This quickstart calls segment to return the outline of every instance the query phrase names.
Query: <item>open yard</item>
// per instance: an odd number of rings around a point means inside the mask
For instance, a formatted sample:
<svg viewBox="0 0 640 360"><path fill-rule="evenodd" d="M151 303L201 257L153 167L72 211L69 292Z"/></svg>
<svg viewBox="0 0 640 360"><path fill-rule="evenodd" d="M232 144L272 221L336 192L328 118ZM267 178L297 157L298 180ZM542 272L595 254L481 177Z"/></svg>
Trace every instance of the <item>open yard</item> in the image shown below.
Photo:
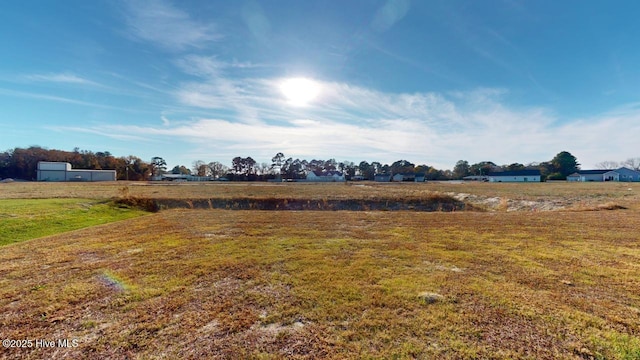
<svg viewBox="0 0 640 360"><path fill-rule="evenodd" d="M109 207L98 211L126 215L71 231L61 225L54 236L30 231L32 240L0 246L0 339L32 340L31 348L1 348L0 358L100 358L123 359L281 358L514 359L640 359L640 184L607 183L595 184L452 184L183 184L177 185L0 183L0 200L0 212L0 219L20 219L26 228L39 218L15 205L21 203L33 209L48 209L54 200L72 201L65 211L75 211L78 203ZM115 197L195 200L202 199L429 199L439 193L476 204L475 211L435 212L399 211L286 211L169 209L149 214L103 201ZM36 346L36 340L69 339L70 348ZM82 213L57 220L63 226ZM6 244L13 233L0 230Z"/></svg>

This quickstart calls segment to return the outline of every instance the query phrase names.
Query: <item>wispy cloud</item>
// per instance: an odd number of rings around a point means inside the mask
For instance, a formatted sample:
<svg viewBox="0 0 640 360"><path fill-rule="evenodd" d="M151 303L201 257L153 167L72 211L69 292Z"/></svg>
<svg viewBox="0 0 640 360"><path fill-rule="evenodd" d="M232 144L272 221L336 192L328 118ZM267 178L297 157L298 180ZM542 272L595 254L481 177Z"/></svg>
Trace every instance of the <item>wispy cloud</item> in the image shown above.
<svg viewBox="0 0 640 360"><path fill-rule="evenodd" d="M114 107L102 105L102 104L93 103L64 97L44 94L7 89L0 88L0 95L43 100L65 103L70 104L86 106L100 108L110 109L114 109Z"/></svg>
<svg viewBox="0 0 640 360"><path fill-rule="evenodd" d="M167 50L177 51L189 48L201 48L209 42L221 39L222 35L218 32L213 24L199 22L191 18L188 13L163 0L153 0L135 1L126 1L126 19L130 35L135 39L151 42Z"/></svg>
<svg viewBox="0 0 640 360"><path fill-rule="evenodd" d="M102 104L100 103L84 101L62 96L52 95L33 92L29 92L10 89L0 88L0 95L22 98L32 99L56 102L69 104L102 109L114 110L133 113L143 113L145 111L128 107L120 107Z"/></svg>
<svg viewBox="0 0 640 360"><path fill-rule="evenodd" d="M216 77L220 75L224 69L228 67L228 64L219 60L214 56L210 56L188 55L175 61L176 65L184 72L188 74L205 78L212 77Z"/></svg>
<svg viewBox="0 0 640 360"><path fill-rule="evenodd" d="M109 131L105 132L101 126L90 127L68 126L45 126L46 129L59 132L73 132L103 136L109 138L128 142L132 141L139 142L149 142L153 140L151 140L143 134L139 133L132 134Z"/></svg>
<svg viewBox="0 0 640 360"><path fill-rule="evenodd" d="M265 67L265 65L250 63L252 62L241 62L236 59L229 61L220 60L217 56L204 56L191 54L180 58L175 61L175 64L185 73L203 78L214 78L222 76L227 71L233 69L248 69Z"/></svg>
<svg viewBox="0 0 640 360"><path fill-rule="evenodd" d="M176 139L195 145L200 153L208 151L223 160L243 153L264 162L280 150L288 156L311 158L365 159L391 162L402 158L450 169L458 159L474 162L489 160L500 163L546 161L562 150L582 149L575 156L602 161L612 145L597 140L602 133L616 139L615 150L626 156L624 148L635 148L636 140L631 134L640 133L640 110L635 107L625 108L589 119L577 119L559 124L551 110L543 108L517 108L507 105L508 90L483 88L468 92L440 93L387 93L343 83L321 82L323 90L316 103L305 108L290 108L277 90L280 79L250 79L236 80L225 79L220 83L189 83L176 93L177 100L184 105L207 109L218 116L184 119L151 126L111 125L90 128L107 136L122 134L159 139ZM248 120L238 115L245 113L252 118Z"/></svg>
<svg viewBox="0 0 640 360"><path fill-rule="evenodd" d="M71 73L48 73L46 74L34 74L26 75L23 77L26 81L37 82L64 83L68 84L87 85L100 86L100 84L95 82Z"/></svg>

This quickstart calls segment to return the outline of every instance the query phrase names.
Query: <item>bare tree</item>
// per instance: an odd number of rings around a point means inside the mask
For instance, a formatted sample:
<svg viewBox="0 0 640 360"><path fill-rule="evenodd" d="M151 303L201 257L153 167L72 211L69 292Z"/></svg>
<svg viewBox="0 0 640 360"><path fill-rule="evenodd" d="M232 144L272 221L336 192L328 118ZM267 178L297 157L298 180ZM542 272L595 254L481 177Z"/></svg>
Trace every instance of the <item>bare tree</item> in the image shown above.
<svg viewBox="0 0 640 360"><path fill-rule="evenodd" d="M623 162L621 165L625 166L637 171L640 171L640 157L635 157L637 158L630 158Z"/></svg>
<svg viewBox="0 0 640 360"><path fill-rule="evenodd" d="M597 163L596 166L597 167L600 169L604 169L608 170L612 169L616 169L620 167L620 165L618 162L612 161L602 161L604 162Z"/></svg>
<svg viewBox="0 0 640 360"><path fill-rule="evenodd" d="M273 172L273 168L267 163L263 162L261 164L257 164L256 167L257 171L259 175L265 175L271 173L269 172Z"/></svg>
<svg viewBox="0 0 640 360"><path fill-rule="evenodd" d="M194 173L198 176L209 176L210 172L208 167L206 163L202 160L198 160L193 162L193 168L192 166L193 173Z"/></svg>
<svg viewBox="0 0 640 360"><path fill-rule="evenodd" d="M221 163L216 161L217 162L210 162L207 166L212 176L217 179L223 176L228 172L229 168Z"/></svg>

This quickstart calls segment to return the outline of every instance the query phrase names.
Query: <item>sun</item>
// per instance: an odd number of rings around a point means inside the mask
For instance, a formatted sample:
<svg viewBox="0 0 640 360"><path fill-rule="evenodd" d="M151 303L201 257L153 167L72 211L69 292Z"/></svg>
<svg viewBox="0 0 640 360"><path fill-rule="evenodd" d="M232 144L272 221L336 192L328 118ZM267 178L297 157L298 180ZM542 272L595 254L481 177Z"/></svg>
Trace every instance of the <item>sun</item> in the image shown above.
<svg viewBox="0 0 640 360"><path fill-rule="evenodd" d="M290 78L283 81L279 86L280 90L288 101L289 104L296 106L306 106L320 95L321 87L318 82L304 78Z"/></svg>

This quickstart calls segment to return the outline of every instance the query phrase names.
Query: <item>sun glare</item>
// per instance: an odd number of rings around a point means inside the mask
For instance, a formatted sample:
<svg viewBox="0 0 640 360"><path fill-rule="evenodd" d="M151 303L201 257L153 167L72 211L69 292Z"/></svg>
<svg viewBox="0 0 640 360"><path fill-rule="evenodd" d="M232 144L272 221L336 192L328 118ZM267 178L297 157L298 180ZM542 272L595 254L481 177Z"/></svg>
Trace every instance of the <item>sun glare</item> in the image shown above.
<svg viewBox="0 0 640 360"><path fill-rule="evenodd" d="M292 78L284 80L280 85L280 90L291 105L298 106L303 106L307 105L319 95L320 91L320 84L312 80L304 78Z"/></svg>

